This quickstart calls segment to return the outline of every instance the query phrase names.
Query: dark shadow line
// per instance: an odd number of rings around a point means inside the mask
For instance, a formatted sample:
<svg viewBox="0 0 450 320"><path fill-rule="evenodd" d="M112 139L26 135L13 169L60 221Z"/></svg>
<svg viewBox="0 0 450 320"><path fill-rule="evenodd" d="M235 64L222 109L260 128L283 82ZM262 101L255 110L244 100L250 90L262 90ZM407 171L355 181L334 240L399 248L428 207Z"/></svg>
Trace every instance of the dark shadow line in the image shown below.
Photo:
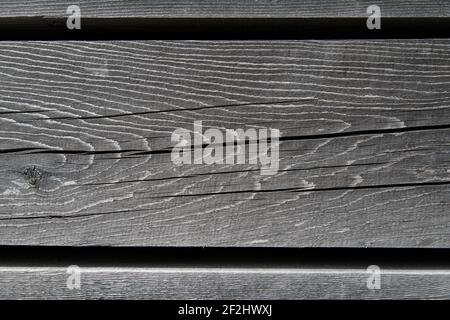
<svg viewBox="0 0 450 320"><path fill-rule="evenodd" d="M71 265L78 265L82 267L94 266L131 267L210 267L225 268L229 267L262 268L360 268L364 270L370 265L377 265L381 268L392 268L407 269L426 268L430 269L439 268L450 269L450 249L418 248L269 248L235 248L213 247L202 248L198 247L82 247L28 246L0 246L0 266L56 266L67 267Z"/></svg>
<svg viewBox="0 0 450 320"><path fill-rule="evenodd" d="M369 30L366 25L367 17L280 18L261 17L251 18L225 18L221 17L209 18L200 17L192 18L132 18L103 18L81 17L81 30L69 30L66 25L66 17L57 18L45 17L5 17L0 19L0 40L133 40L162 39L183 40L188 39L211 40L260 40L293 39L364 39L401 38L446 38L450 36L450 17L381 17L381 29Z"/></svg>

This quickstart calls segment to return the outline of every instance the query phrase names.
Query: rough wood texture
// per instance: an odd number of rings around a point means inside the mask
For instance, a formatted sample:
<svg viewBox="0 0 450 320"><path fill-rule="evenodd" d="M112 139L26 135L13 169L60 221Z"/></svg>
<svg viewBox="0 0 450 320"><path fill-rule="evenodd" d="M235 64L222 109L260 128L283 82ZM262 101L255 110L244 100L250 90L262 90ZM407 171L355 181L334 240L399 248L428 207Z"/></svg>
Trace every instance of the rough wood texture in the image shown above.
<svg viewBox="0 0 450 320"><path fill-rule="evenodd" d="M450 173L449 169L450 107L450 40L354 40L348 41L240 41L204 42L189 41L89 42L0 42L0 244L24 245L232 246L345 247L449 247ZM178 127L192 129L194 120L202 120L205 128L246 128L266 126L281 129L280 170L275 176L261 176L257 165L174 165L170 160L170 134Z"/></svg>
<svg viewBox="0 0 450 320"><path fill-rule="evenodd" d="M205 17L273 17L277 18L294 17L367 17L367 7L374 4L380 6L384 17L450 17L450 2L443 0L386 0L382 1L328 0L234 0L217 1L213 0L125 0L80 0L75 2L67 0L44 0L20 1L6 0L0 2L0 17L23 17L27 16L65 17L67 6L75 4L80 7L83 17L172 17L186 17L190 18Z"/></svg>
<svg viewBox="0 0 450 320"><path fill-rule="evenodd" d="M405 270L391 269L381 270L381 289L367 289L368 274L363 269L309 269L295 268L289 269L195 268L163 268L87 267L81 268L81 290L67 288L67 268L63 267L0 267L0 299L102 299L274 299L448 299L450 288L450 270Z"/></svg>

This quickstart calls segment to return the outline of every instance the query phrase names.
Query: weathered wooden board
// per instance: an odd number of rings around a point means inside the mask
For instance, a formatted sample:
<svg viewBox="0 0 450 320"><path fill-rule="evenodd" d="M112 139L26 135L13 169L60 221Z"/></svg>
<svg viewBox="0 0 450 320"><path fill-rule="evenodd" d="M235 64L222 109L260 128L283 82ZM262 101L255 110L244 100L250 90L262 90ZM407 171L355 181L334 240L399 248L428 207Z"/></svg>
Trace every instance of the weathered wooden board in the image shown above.
<svg viewBox="0 0 450 320"><path fill-rule="evenodd" d="M450 280L449 258L444 249L332 249L320 248L313 249L261 248L150 248L22 247L0 247L1 260L0 265L0 299L26 298L45 299L54 298L115 299L119 298L138 299L348 299L406 299L417 298L448 299Z"/></svg>
<svg viewBox="0 0 450 320"><path fill-rule="evenodd" d="M367 284L368 275L365 269L347 269L263 268L259 269L231 268L161 268L93 267L81 267L80 289L68 289L67 284L68 278L67 267L53 267L49 266L37 267L9 267L0 267L0 299L188 299L307 299L448 299L450 288L450 270L446 269L415 270L393 269L382 270L381 276L380 289L368 289Z"/></svg>
<svg viewBox="0 0 450 320"><path fill-rule="evenodd" d="M450 173L449 169L450 107L450 40L416 40L280 41L207 41L1 42L0 50L0 244L20 245L238 246L311 247L449 247ZM202 120L204 128L230 129L272 127L281 130L279 173L272 176L261 176L259 165L174 165L170 159L172 133L177 127L192 130L194 120Z"/></svg>
<svg viewBox="0 0 450 320"><path fill-rule="evenodd" d="M271 17L275 18L298 17L367 17L367 7L374 4L382 7L383 17L450 17L450 2L443 0L419 0L411 1L403 0L365 1L347 0L304 0L300 1L296 0L227 0L223 1L209 0L109 0L80 0L75 3L81 8L84 17L182 17L194 18L201 17ZM61 17L66 16L67 7L75 2L67 0L46 0L20 1L6 0L0 2L0 17L17 17L32 16Z"/></svg>

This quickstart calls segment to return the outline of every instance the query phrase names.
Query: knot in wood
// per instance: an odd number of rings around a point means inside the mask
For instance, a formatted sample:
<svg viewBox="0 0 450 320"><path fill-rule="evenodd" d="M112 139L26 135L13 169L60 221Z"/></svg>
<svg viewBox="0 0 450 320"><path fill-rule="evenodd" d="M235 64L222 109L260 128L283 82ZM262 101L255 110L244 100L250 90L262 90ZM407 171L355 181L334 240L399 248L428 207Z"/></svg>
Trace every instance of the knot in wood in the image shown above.
<svg viewBox="0 0 450 320"><path fill-rule="evenodd" d="M34 166L33 167L29 167L24 170L23 173L24 176L26 181L32 186L37 188L39 186L39 182L41 181L43 174L41 171Z"/></svg>

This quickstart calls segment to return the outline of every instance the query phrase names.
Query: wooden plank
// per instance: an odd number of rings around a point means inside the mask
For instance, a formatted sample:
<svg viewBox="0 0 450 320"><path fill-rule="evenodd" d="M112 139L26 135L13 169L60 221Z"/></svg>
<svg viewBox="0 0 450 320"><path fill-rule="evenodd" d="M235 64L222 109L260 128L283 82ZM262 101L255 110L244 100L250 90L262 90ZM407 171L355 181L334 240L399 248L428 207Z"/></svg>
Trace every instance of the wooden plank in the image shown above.
<svg viewBox="0 0 450 320"><path fill-rule="evenodd" d="M80 298L85 299L237 299L364 299L447 299L450 282L449 260L445 250L399 249L341 249L233 248L130 248L22 247L0 247L0 284L2 288L0 298L43 299L55 298L62 299Z"/></svg>
<svg viewBox="0 0 450 320"><path fill-rule="evenodd" d="M151 1L139 0L102 0L98 1L88 0L80 0L75 3L80 7L83 17L87 18L94 17L168 17L172 18L181 17L193 18L204 17L270 17L280 18L293 17L307 18L312 17L367 17L366 9L371 5L381 6L383 17L450 17L450 5L448 1L442 0L418 0L413 2L405 0L364 1L348 0L304 0L300 1L294 0L273 1L269 0L254 1L250 0L228 0L224 1L206 0L155 0ZM0 17L27 17L31 16L46 17L66 17L67 6L75 4L71 0L51 0L13 1L9 0L0 2Z"/></svg>
<svg viewBox="0 0 450 320"><path fill-rule="evenodd" d="M383 269L381 275L380 289L367 289L368 274L365 269L344 269L268 268L257 269L235 268L162 268L92 267L81 267L80 282L80 289L67 287L68 276L67 267L28 267L9 266L0 268L0 299L246 299L418 299L448 299L450 287L450 270L419 270Z"/></svg>
<svg viewBox="0 0 450 320"><path fill-rule="evenodd" d="M208 41L4 42L0 43L0 166L0 244L25 245L236 246L315 247L449 247L449 147L450 128L449 117L450 40L257 41ZM270 127L281 129L280 164L278 174L262 177L259 165L175 165L170 161L171 135L176 128L191 129L195 120L202 120L205 128L229 129Z"/></svg>

